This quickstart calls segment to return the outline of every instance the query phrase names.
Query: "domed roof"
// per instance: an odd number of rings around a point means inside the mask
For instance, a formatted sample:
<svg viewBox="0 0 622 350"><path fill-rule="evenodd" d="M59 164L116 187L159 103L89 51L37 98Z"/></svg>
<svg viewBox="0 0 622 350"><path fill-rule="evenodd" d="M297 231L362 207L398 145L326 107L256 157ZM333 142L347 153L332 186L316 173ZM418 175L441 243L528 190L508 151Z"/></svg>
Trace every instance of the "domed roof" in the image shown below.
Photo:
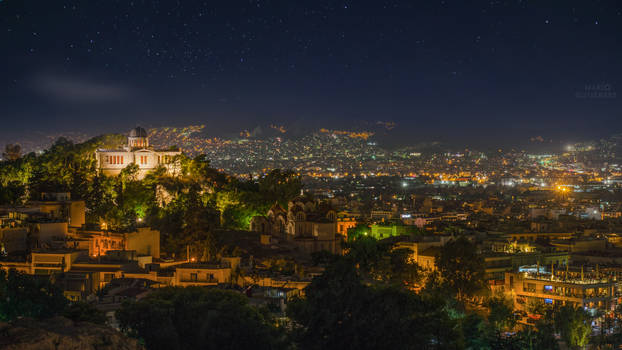
<svg viewBox="0 0 622 350"><path fill-rule="evenodd" d="M130 131L129 137L147 137L147 134L146 130L141 127L138 126Z"/></svg>

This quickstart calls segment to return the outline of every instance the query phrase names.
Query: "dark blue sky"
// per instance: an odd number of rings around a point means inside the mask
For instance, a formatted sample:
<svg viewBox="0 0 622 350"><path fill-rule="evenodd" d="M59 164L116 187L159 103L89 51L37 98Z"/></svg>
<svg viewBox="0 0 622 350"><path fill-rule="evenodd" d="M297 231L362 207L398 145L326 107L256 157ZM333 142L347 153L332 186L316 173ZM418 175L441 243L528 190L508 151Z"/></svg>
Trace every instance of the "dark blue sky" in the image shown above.
<svg viewBox="0 0 622 350"><path fill-rule="evenodd" d="M473 142L525 141L534 136L568 140L597 137L622 131L622 5L615 1L210 1L56 1L0 0L0 39L4 61L0 69L0 113L4 133L32 128L39 130L104 132L125 130L139 123L146 126L205 124L213 135L237 131L272 122L293 126L344 128L380 120L397 122L397 138Z"/></svg>

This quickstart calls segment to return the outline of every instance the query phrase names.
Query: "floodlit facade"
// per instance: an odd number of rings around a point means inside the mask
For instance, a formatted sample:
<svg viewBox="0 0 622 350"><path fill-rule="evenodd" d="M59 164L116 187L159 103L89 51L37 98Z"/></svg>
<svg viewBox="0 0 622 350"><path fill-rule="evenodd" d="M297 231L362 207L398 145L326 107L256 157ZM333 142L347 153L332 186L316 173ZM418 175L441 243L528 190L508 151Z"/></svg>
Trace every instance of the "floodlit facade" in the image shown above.
<svg viewBox="0 0 622 350"><path fill-rule="evenodd" d="M137 127L129 132L127 145L122 149L115 150L105 149L98 149L96 152L96 157L99 170L104 174L110 176L118 175L124 168L131 164L135 164L139 167L138 177L142 178L150 171L154 170L160 166L164 166L170 173L174 173L179 169L179 165L175 158L182 153L179 149L173 150L155 150L150 146L148 136L146 130L140 127Z"/></svg>

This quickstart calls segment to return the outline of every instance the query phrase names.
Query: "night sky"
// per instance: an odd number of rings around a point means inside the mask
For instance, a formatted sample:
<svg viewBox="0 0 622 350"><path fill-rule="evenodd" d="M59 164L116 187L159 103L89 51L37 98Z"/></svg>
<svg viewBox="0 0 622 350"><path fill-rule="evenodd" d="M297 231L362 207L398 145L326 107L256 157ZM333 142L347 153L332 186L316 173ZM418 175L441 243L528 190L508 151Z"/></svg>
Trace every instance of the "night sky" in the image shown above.
<svg viewBox="0 0 622 350"><path fill-rule="evenodd" d="M0 0L0 39L3 61L0 67L1 133L21 133L27 128L43 131L86 131L92 133L126 130L138 124L149 126L206 124L211 135L235 132L262 124L277 123L292 127L361 128L379 121L396 121L395 139L405 140L439 140L469 143L522 142L536 136L558 140L579 140L622 132L622 4L618 1L224 1L56 1Z"/></svg>

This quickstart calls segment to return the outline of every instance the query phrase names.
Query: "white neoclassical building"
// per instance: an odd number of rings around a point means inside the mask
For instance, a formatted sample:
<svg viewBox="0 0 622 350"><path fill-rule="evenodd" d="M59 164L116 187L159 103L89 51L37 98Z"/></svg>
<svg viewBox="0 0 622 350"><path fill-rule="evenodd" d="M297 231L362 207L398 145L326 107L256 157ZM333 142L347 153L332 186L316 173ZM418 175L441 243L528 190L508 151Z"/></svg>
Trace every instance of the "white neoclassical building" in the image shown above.
<svg viewBox="0 0 622 350"><path fill-rule="evenodd" d="M180 155L181 150L154 150L149 144L149 140L146 130L140 127L136 127L130 131L127 145L121 149L112 150L110 149L98 149L96 152L96 159L100 170L106 175L112 176L120 174L121 170L130 164L137 164L139 168L138 178L142 178L150 171L160 166L166 167L168 171L172 173L179 168L179 164L175 160L175 156Z"/></svg>

